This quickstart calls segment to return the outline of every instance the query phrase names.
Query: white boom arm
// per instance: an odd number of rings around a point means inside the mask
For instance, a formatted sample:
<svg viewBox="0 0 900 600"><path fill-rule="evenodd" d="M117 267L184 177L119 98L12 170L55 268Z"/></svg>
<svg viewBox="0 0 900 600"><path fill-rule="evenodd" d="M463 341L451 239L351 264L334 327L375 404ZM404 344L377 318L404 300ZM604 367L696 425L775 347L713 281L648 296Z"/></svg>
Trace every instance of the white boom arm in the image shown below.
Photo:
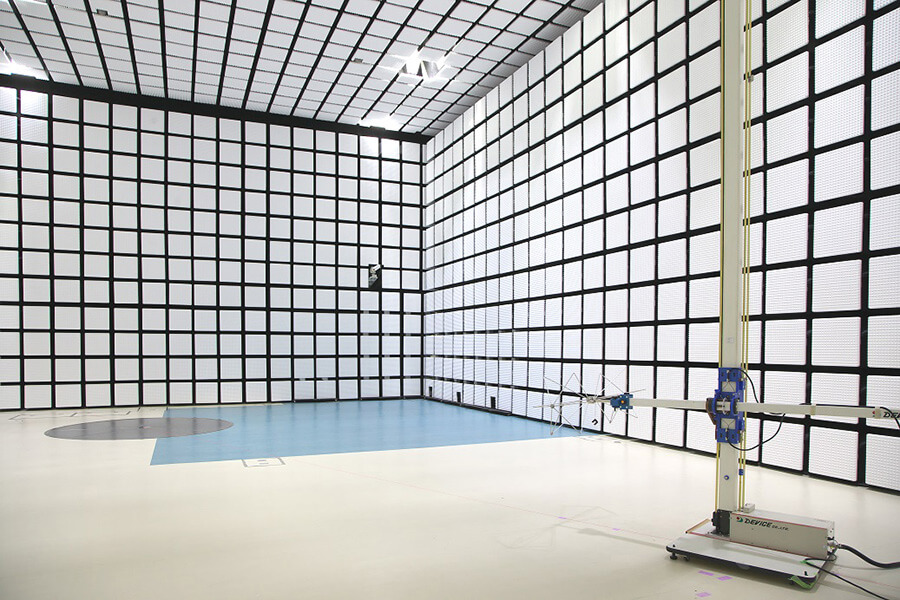
<svg viewBox="0 0 900 600"><path fill-rule="evenodd" d="M739 402L735 404L737 410L747 413L770 413L794 415L815 415L835 417L866 418L897 418L899 413L880 407L872 407L802 404ZM645 398L629 398L624 401L631 407L655 407L706 411L708 405L705 401L681 399ZM615 405L623 401L623 396L596 397L596 401Z"/></svg>

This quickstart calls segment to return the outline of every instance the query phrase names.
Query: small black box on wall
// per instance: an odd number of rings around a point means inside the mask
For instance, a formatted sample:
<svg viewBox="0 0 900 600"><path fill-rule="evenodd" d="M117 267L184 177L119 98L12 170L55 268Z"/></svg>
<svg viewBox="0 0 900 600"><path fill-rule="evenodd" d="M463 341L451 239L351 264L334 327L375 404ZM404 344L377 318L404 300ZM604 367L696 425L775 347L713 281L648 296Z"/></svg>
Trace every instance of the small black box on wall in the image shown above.
<svg viewBox="0 0 900 600"><path fill-rule="evenodd" d="M368 267L368 288L374 290L380 290L381 288L382 265L378 264L370 264Z"/></svg>

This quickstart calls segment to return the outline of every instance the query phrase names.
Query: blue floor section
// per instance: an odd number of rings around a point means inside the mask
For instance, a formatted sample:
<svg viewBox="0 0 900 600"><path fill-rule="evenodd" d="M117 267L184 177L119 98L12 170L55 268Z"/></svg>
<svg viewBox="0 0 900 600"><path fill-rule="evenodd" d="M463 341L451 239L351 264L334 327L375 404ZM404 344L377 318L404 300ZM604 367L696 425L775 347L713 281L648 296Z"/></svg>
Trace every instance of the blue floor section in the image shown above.
<svg viewBox="0 0 900 600"><path fill-rule="evenodd" d="M474 444L534 439L550 437L551 425L511 416L500 415L432 401L415 399L411 400L380 400L168 408L165 417L194 417L226 419L235 425L223 431L191 436L157 439L152 461L152 465L373 451ZM576 430L562 428L554 436L580 435Z"/></svg>

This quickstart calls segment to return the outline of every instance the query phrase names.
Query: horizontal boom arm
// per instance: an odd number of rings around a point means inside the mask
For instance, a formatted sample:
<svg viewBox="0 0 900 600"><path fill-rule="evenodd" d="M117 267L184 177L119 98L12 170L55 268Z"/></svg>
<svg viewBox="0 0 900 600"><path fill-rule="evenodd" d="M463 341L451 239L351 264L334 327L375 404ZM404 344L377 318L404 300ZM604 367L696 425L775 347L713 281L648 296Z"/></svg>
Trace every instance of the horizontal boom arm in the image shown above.
<svg viewBox="0 0 900 600"><path fill-rule="evenodd" d="M835 417L866 418L897 418L898 413L879 407L870 407L806 404L737 402L736 409L748 413L782 413L790 415L815 415ZM622 408L641 407L650 407L669 408L707 411L707 405L705 401L681 399L643 398L630 398ZM602 402L612 402L621 397L611 397L598 399Z"/></svg>

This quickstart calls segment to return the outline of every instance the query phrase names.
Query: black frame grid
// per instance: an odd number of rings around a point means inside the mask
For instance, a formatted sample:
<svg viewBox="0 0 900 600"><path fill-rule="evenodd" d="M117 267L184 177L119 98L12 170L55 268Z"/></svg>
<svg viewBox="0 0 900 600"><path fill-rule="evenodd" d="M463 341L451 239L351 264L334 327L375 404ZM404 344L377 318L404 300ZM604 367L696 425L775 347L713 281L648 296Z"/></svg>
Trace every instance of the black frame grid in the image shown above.
<svg viewBox="0 0 900 600"><path fill-rule="evenodd" d="M278 115L8 77L0 99L0 151L12 159L0 169L3 356L0 409L189 401L416 396L425 390L435 398L546 420L559 420L546 407L574 373L594 392L604 375L619 387L667 397L706 397L715 386L718 273L718 3L712 0L607 0L423 146L426 138ZM890 97L900 76L892 46L900 16L897 0L851 0L838 10L814 0L772 0L754 15L753 197L751 235L751 374L763 397L780 401L875 404L898 408L898 247L900 115ZM894 490L900 489L896 460L900 436L887 422L787 417L780 435L749 458L765 465ZM586 428L703 452L713 451L709 423L702 415L663 409L636 409L636 419L611 421L594 406L571 406L565 418ZM364 269L369 262L385 262L389 279L381 293L364 289ZM751 444L778 425L766 415L751 422ZM443 124L463 106L435 93L446 113L426 115ZM112 82L110 63L74 75ZM401 101L394 92L366 93L367 101ZM130 61L150 54L128 42ZM136 117L123 127L115 119L131 109ZM249 71L267 72L258 52ZM245 88L239 106L247 108L254 93ZM379 151L362 150L364 141L378 140ZM176 80L166 71L160 95ZM26 30L21 44L41 45ZM344 89L331 80L328 94Z"/></svg>
<svg viewBox="0 0 900 600"><path fill-rule="evenodd" d="M718 2L630 2L607 1L426 145L425 244L425 389L440 399L465 403L558 422L556 414L542 405L558 400L561 381L577 373L590 393L603 387L601 372L620 388L654 396L706 398L716 386L718 300L719 160ZM844 8L816 11L815 0L771 2L754 16L754 84L751 231L751 374L762 397L770 401L872 404L900 408L888 391L900 383L896 339L900 310L890 282L897 280L898 234L881 228L879 248L870 244L872 227L896 221L897 199L898 114L884 92L873 104L872 85L888 90L900 71L896 62L872 66L880 49L887 50L900 8L896 2L855 2ZM890 422L787 417L780 436L749 457L766 465L893 490L900 490L900 474L891 458L900 450L900 434ZM577 405L565 408L566 419L577 426L708 453L715 451L710 425L705 415L665 409L640 409L629 420ZM843 174L829 159L848 149L860 155ZM827 55L850 35L861 37L859 45ZM838 270L849 262L858 273L857 287ZM763 435L755 418L747 435L751 446ZM775 430L777 417L762 416L766 438ZM878 278L879 297L868 300L872 277ZM797 163L799 176L784 176L784 167ZM842 94L852 89L858 104L851 106ZM877 130L871 128L872 110L881 115ZM829 109L828 101L839 102L847 114ZM848 174L858 187L842 185Z"/></svg>
<svg viewBox="0 0 900 600"><path fill-rule="evenodd" d="M421 381L421 144L400 133L374 138L368 130L326 123L314 130L307 121L244 111L212 110L208 107L118 94L114 102L98 100L96 91L16 80L18 86L1 88L0 118L4 160L0 248L3 256L2 293L4 364L1 408L14 409L419 396ZM367 290L366 264L384 263L384 283L380 291Z"/></svg>
<svg viewBox="0 0 900 600"><path fill-rule="evenodd" d="M64 11L45 3L1 5L0 41L17 62L45 73L52 81L353 124L364 118L392 115L406 132L435 134L602 0L574 0L554 2L527 0L518 3L423 0L412 2L358 2L277 4L273 1L229 5L209 0L170 5L135 2L92 12L88 3L67 5ZM437 79L426 82L400 71L404 58L417 52L431 61L448 56L448 65Z"/></svg>

